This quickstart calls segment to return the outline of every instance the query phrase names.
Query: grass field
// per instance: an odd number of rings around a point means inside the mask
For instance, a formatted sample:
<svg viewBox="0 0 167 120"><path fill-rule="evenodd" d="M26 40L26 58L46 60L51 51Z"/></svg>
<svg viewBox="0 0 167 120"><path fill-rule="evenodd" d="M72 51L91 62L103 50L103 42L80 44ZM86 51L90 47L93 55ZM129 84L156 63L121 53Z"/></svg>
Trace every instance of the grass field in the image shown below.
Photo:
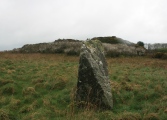
<svg viewBox="0 0 167 120"><path fill-rule="evenodd" d="M94 109L89 109L89 107L82 109L77 108L74 101L74 94L76 89L78 66L79 57L61 55L51 54L20 54L4 53L0 53L0 120L167 120L167 60L152 59L143 57L129 57L111 58L107 58L109 74L110 75L112 91L114 102L114 107L112 111L101 111Z"/></svg>

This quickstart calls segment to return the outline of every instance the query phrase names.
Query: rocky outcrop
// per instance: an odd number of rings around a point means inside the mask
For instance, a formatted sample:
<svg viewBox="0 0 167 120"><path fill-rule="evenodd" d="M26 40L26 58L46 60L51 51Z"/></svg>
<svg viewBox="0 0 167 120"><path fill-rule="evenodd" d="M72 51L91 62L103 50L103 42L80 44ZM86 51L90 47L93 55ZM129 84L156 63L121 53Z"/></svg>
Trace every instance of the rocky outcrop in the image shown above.
<svg viewBox="0 0 167 120"><path fill-rule="evenodd" d="M108 72L107 65L104 55L104 50L102 45L100 41L96 40L94 41L88 41L83 44L81 48L80 59L79 63L78 80L77 87L76 100L79 105L79 106L83 106L91 104L99 108L106 109L112 109L113 107L113 103L111 89L110 81L108 76Z"/></svg>

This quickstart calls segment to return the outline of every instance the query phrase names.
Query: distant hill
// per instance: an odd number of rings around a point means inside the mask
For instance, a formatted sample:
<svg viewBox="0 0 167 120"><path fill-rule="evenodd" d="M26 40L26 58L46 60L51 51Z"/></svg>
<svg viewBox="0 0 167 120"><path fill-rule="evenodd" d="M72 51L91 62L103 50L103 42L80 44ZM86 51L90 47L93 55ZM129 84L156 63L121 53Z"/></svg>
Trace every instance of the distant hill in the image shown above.
<svg viewBox="0 0 167 120"><path fill-rule="evenodd" d="M29 44L23 46L22 48L14 49L13 52L30 53L63 53L69 55L79 55L80 53L80 49L83 41L82 40L66 39L58 39L53 42L47 43ZM110 37L95 37L89 40L99 40L101 41L103 45L105 50L105 54L108 56L112 57L116 57L120 55L126 55L130 56L133 55L141 55L145 54L146 50L144 47L140 47L131 42L124 40L120 38L118 38L114 36Z"/></svg>

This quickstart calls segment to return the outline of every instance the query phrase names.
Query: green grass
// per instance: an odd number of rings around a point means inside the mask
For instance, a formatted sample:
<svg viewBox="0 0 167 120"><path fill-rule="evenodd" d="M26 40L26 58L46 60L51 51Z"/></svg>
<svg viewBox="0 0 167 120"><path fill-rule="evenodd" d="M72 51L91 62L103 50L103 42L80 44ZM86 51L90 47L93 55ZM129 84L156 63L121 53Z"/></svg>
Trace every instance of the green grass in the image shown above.
<svg viewBox="0 0 167 120"><path fill-rule="evenodd" d="M74 102L75 93L76 89L78 66L79 57L61 55L51 54L20 54L0 53L0 120L70 120L150 120L167 120L167 65L167 61L163 60L153 59L141 57L136 57L128 58L130 57L116 58L107 58L109 74L111 81L112 92L114 101L114 107L112 111L101 111L93 109L87 109L89 108L81 109L77 108Z"/></svg>

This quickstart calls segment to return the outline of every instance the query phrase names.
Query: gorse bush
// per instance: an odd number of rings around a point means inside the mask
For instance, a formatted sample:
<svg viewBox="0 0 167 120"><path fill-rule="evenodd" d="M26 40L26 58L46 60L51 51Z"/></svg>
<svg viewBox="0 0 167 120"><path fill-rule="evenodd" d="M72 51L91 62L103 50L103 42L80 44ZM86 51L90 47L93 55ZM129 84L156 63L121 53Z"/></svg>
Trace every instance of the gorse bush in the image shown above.
<svg viewBox="0 0 167 120"><path fill-rule="evenodd" d="M91 39L94 40L98 40L102 42L103 43L117 44L122 43L119 38L115 37L117 36L114 36L110 37L96 37Z"/></svg>
<svg viewBox="0 0 167 120"><path fill-rule="evenodd" d="M144 43L141 41L140 41L136 43L138 44L136 45L144 47Z"/></svg>
<svg viewBox="0 0 167 120"><path fill-rule="evenodd" d="M166 59L167 59L167 53L159 52L154 52L152 56L153 58Z"/></svg>

